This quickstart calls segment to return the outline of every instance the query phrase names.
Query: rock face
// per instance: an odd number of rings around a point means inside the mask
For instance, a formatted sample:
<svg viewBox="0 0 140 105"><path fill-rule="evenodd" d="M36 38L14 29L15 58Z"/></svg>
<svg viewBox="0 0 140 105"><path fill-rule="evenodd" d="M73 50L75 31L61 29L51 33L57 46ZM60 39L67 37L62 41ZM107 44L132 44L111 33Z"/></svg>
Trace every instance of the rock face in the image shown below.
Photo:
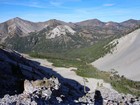
<svg viewBox="0 0 140 105"><path fill-rule="evenodd" d="M43 78L43 80L39 80L33 81L30 82L29 80L25 80L24 83L24 92L28 94L32 94L36 91L38 91L38 90L47 88L53 90L53 89L58 90L60 85L59 80L58 82L58 78L54 78L46 79L48 78Z"/></svg>
<svg viewBox="0 0 140 105"><path fill-rule="evenodd" d="M6 94L10 94L10 95L22 93L23 91L23 87L24 81L25 79L32 80L40 79L44 77L44 75L48 76L49 77L47 73L45 74L41 72L40 68L36 63L26 59L27 58L22 57L19 53L15 52L16 51L6 50L0 49L0 90L3 90L1 91L0 92L0 97L2 97Z"/></svg>
<svg viewBox="0 0 140 105"><path fill-rule="evenodd" d="M54 94L52 93L59 89L60 85L59 80L58 82L58 78L49 78L51 79L44 78L43 80L39 80L33 81L25 80L24 83L24 92L21 94L12 96L6 95L5 94L4 98L0 99L0 105L15 105L19 104L26 105L38 105L42 104L45 105L49 104L49 100L52 96L50 95ZM59 103L59 101L54 102L57 103Z"/></svg>
<svg viewBox="0 0 140 105"><path fill-rule="evenodd" d="M66 25L60 25L58 26L48 33L47 31L46 34L46 39L50 39L54 38L65 35L68 33L72 35L76 32L70 27Z"/></svg>
<svg viewBox="0 0 140 105"><path fill-rule="evenodd" d="M67 99L64 95L58 96L55 95L57 94L52 94L56 92L56 90L53 86L51 90L50 88L51 87L44 86L40 86L32 93L31 93L27 90L24 91L24 93L18 95L14 95L12 96L6 95L1 99L0 100L0 105L15 105L19 104L26 105L49 105L47 104L56 105L60 104L63 105L63 104L66 105L71 104L70 101L67 101ZM103 105L121 105L121 104L126 105L139 105L140 103L140 97L136 97L129 94L125 95L126 94L122 94L104 87L98 87L97 90L100 91L103 98L102 101L103 101ZM88 93L82 97L80 97L77 101L76 99L74 104L73 102L72 105L93 105L95 104L94 95L95 97L95 92L91 93ZM24 85L29 85L25 83L28 81L29 82L31 81L26 80ZM38 80L37 81L32 81L34 85L34 82L38 82ZM39 80L40 81L45 81L43 80ZM98 99L95 100L98 101ZM58 87L57 89L59 89ZM51 78L50 79L51 81Z"/></svg>

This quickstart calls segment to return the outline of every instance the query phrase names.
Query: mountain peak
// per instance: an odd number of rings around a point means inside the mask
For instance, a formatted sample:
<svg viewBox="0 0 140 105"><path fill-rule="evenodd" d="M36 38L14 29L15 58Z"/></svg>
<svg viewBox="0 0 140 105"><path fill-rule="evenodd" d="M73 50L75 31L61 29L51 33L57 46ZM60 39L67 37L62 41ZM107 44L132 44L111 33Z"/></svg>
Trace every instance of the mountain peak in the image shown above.
<svg viewBox="0 0 140 105"><path fill-rule="evenodd" d="M130 20L126 20L129 21L138 21L134 19L128 19Z"/></svg>
<svg viewBox="0 0 140 105"><path fill-rule="evenodd" d="M124 27L134 28L140 25L140 20L128 19L130 20L127 20L121 23L121 25L126 26Z"/></svg>
<svg viewBox="0 0 140 105"><path fill-rule="evenodd" d="M136 23L140 20L130 19L128 20L121 22L123 23Z"/></svg>
<svg viewBox="0 0 140 105"><path fill-rule="evenodd" d="M23 20L21 18L17 17L16 17L12 19L19 20Z"/></svg>
<svg viewBox="0 0 140 105"><path fill-rule="evenodd" d="M95 18L95 19L88 20L90 21L101 22L100 20Z"/></svg>
<svg viewBox="0 0 140 105"><path fill-rule="evenodd" d="M83 21L80 22L103 22L99 20L95 18L96 19L91 19Z"/></svg>
<svg viewBox="0 0 140 105"><path fill-rule="evenodd" d="M26 36L31 32L39 31L40 30L44 28L44 25L43 25L39 23L39 24L29 21L22 19L18 17L16 17L7 21L2 24L0 24L0 28L1 34L2 34L6 36L11 35L15 35Z"/></svg>
<svg viewBox="0 0 140 105"><path fill-rule="evenodd" d="M17 17L13 18L7 21L17 22L15 21L21 21L22 20L23 22L23 19L19 18L20 17Z"/></svg>
<svg viewBox="0 0 140 105"><path fill-rule="evenodd" d="M53 19L49 20L46 22L48 26L50 26L55 27L59 25L62 25L67 24L63 21L61 21L56 19Z"/></svg>
<svg viewBox="0 0 140 105"><path fill-rule="evenodd" d="M79 22L76 24L83 26L103 26L104 24L105 23L97 19L89 19L91 20L87 20Z"/></svg>

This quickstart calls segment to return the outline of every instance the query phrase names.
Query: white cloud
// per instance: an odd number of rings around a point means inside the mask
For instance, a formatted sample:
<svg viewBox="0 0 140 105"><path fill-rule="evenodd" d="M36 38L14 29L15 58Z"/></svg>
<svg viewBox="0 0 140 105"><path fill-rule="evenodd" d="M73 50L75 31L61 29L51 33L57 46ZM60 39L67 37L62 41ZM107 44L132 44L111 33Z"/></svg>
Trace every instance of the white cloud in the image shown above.
<svg viewBox="0 0 140 105"><path fill-rule="evenodd" d="M48 6L43 5L36 1L35 3L35 1L29 2L22 2L14 1L16 2L12 1L14 2L10 2L6 1L8 2L0 2L3 4L11 5L24 6L28 7L41 8L47 8Z"/></svg>
<svg viewBox="0 0 140 105"><path fill-rule="evenodd" d="M59 7L60 6L64 3L56 1L50 1L50 4L53 6Z"/></svg>
<svg viewBox="0 0 140 105"><path fill-rule="evenodd" d="M53 6L58 7L67 8L62 6L62 5L68 2L80 2L82 0L50 0L50 2L49 3Z"/></svg>
<svg viewBox="0 0 140 105"><path fill-rule="evenodd" d="M64 6L63 4L70 2L79 2L82 0L41 0L43 1L39 0L33 0L23 1L13 0L12 2L9 0L0 0L0 4L14 5L21 6L31 7L38 8L51 8L55 7L69 9L69 8Z"/></svg>
<svg viewBox="0 0 140 105"><path fill-rule="evenodd" d="M111 3L109 4L105 4L102 6L109 7L116 5L112 3Z"/></svg>
<svg viewBox="0 0 140 105"><path fill-rule="evenodd" d="M78 2L83 0L51 0L49 1L61 2Z"/></svg>

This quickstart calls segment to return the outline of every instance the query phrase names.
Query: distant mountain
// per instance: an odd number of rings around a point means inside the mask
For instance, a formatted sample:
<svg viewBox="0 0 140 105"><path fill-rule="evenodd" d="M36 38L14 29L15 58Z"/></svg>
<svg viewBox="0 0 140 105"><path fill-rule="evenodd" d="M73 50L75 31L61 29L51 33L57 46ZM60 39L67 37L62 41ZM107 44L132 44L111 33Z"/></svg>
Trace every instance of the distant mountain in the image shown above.
<svg viewBox="0 0 140 105"><path fill-rule="evenodd" d="M50 19L52 20L49 20L43 23L47 24L46 25L46 28L48 26L55 27L59 25L63 25L68 24L66 22L54 19Z"/></svg>
<svg viewBox="0 0 140 105"><path fill-rule="evenodd" d="M140 26L140 20L129 19L129 20L122 22L121 25L125 27L134 28L138 26L139 24Z"/></svg>
<svg viewBox="0 0 140 105"><path fill-rule="evenodd" d="M20 18L16 17L17 18L14 18L5 22L0 24L0 33L2 36L7 35L5 36L10 35L8 36L13 35L17 35L24 36L28 35L28 33L36 31L39 31L44 28L44 23L36 23L24 20Z"/></svg>
<svg viewBox="0 0 140 105"><path fill-rule="evenodd" d="M140 24L140 20L132 20L132 19L121 23L111 22L103 22L97 19L93 19L75 23L68 22L70 23L54 19L43 22L38 22L36 23L21 19L17 17L0 24L0 42L4 44L9 48L14 49L20 51L36 50L38 51L42 50L47 51L52 51L57 49L62 50L73 48L77 48L92 45L100 40L101 40L112 37L120 37L128 33L133 31L138 28L139 28Z"/></svg>
<svg viewBox="0 0 140 105"><path fill-rule="evenodd" d="M92 26L93 27L97 26L102 27L106 24L105 23L100 21L101 20L96 19L92 19L90 20L86 20L81 22L75 23L81 26Z"/></svg>

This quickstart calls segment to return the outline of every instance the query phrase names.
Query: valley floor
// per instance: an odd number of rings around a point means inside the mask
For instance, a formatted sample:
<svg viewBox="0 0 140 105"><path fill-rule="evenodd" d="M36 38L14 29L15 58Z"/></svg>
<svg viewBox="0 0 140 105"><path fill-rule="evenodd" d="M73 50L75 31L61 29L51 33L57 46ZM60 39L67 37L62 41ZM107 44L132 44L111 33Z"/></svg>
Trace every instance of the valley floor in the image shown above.
<svg viewBox="0 0 140 105"><path fill-rule="evenodd" d="M53 66L51 62L49 62L45 59L32 58L27 55L23 54L23 56L31 60L39 62L40 64L41 65L45 67L50 68L54 71L62 76L62 77L74 80L78 82L82 85L84 85L85 82L85 84L90 90L90 92L94 92L97 87L97 85L99 85L103 84L103 86L112 90L113 90L110 84L109 83L105 83L102 79L86 78L84 78L80 76L78 76L75 72L76 69L77 71L77 68L72 68L74 67L69 68L61 67L57 67ZM49 72L51 72L50 70Z"/></svg>

